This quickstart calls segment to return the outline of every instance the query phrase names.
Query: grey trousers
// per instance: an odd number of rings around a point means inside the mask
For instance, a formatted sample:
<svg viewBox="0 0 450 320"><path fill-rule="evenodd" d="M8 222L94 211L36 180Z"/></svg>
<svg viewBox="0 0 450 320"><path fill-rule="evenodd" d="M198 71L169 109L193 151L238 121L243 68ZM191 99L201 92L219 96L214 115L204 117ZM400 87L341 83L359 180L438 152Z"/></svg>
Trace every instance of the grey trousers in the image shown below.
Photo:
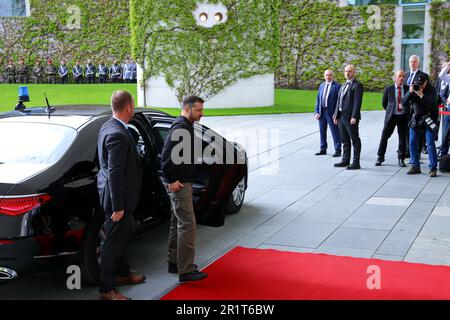
<svg viewBox="0 0 450 320"><path fill-rule="evenodd" d="M180 274L188 273L195 269L194 261L195 251L196 221L193 208L192 191L192 183L183 183L184 187L176 193L170 192L169 193L171 200L171 217L168 246L168 262L175 264L177 264L178 272Z"/></svg>

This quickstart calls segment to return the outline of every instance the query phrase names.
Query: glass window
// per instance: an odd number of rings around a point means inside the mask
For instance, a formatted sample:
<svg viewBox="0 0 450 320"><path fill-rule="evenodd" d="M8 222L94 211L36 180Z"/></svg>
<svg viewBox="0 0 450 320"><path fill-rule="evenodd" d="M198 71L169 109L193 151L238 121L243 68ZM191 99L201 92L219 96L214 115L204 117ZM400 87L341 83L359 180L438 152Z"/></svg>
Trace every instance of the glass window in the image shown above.
<svg viewBox="0 0 450 320"><path fill-rule="evenodd" d="M409 9L405 9L403 12L403 32L402 39L422 39L424 36L425 10L423 8L413 9L415 8Z"/></svg>
<svg viewBox="0 0 450 320"><path fill-rule="evenodd" d="M27 11L26 7L27 1L25 0L0 0L0 16L25 16L27 15Z"/></svg>
<svg viewBox="0 0 450 320"><path fill-rule="evenodd" d="M51 165L55 163L61 158L71 145L76 137L77 133L75 129L63 126L35 123L24 123L12 122L0 123L0 150L2 150L0 157L0 163L9 164L28 164Z"/></svg>
<svg viewBox="0 0 450 320"><path fill-rule="evenodd" d="M423 61L424 44L403 44L402 47L402 69L407 70L409 70L409 57L412 55L417 55L419 56L421 61Z"/></svg>

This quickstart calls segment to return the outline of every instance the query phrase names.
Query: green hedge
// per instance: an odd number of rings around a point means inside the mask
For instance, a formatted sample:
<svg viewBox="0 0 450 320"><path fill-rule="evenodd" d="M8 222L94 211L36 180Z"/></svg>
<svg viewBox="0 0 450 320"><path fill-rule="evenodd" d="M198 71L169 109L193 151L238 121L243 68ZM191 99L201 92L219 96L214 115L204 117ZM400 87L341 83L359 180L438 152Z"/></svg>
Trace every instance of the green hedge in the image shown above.
<svg viewBox="0 0 450 320"><path fill-rule="evenodd" d="M441 3L437 2L431 4L430 15L432 19L432 25L431 52L430 67L432 80L436 80L438 76L441 66L441 61L449 61L450 55L450 3Z"/></svg>
<svg viewBox="0 0 450 320"><path fill-rule="evenodd" d="M365 86L366 90L375 91L381 90L392 78L394 55L393 41L395 18L395 6L389 5L381 5L381 30L369 29L367 21L372 14L367 12L368 7L340 7L326 1L302 0L283 0L280 16L281 34L281 62L276 74L278 87L289 88L315 89L322 80L324 71L329 68L335 71L338 82L344 81L343 70L346 64L351 63L357 67L357 76Z"/></svg>
<svg viewBox="0 0 450 320"><path fill-rule="evenodd" d="M34 63L35 58L45 59L52 56L56 62L63 58L74 63L78 59L84 63L89 58L96 62L102 59L109 63L114 57L121 61L127 56L131 56L129 22L129 0L98 0L94 1L80 0L61 1L57 0L30 0L31 12L31 17L9 18L5 17L0 19L0 28L6 28L7 32L0 35L0 46L3 50L3 58L13 57L16 61L20 57L24 57L28 63ZM73 12L69 10L72 5L80 9L80 29L67 29L68 23L72 22Z"/></svg>
<svg viewBox="0 0 450 320"><path fill-rule="evenodd" d="M279 60L279 32L278 19L280 0L223 0L219 2L228 9L228 21L209 28L199 27L193 14L196 8L197 0L131 0L131 19L133 55L140 65L144 65L144 80L160 75L164 76L169 86L174 89L179 100L187 94L198 94L205 98L210 97L241 78L247 78L258 74L273 73ZM213 0L208 3L219 3Z"/></svg>

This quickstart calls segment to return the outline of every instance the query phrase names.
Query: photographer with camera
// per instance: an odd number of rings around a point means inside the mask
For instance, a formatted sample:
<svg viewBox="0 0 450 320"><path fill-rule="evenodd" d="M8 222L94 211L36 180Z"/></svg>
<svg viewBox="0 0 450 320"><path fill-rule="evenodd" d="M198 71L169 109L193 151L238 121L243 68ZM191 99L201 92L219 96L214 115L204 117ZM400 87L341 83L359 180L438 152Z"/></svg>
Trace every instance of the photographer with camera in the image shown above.
<svg viewBox="0 0 450 320"><path fill-rule="evenodd" d="M406 174L417 174L421 173L420 167L418 143L417 138L420 133L425 133L429 162L429 173L430 177L437 177L437 155L435 143L435 137L439 129L437 124L439 115L437 101L437 96L435 88L430 85L428 75L424 74L420 74L415 78L403 100L403 105L407 107L411 113L411 119L409 123L409 143L412 167Z"/></svg>

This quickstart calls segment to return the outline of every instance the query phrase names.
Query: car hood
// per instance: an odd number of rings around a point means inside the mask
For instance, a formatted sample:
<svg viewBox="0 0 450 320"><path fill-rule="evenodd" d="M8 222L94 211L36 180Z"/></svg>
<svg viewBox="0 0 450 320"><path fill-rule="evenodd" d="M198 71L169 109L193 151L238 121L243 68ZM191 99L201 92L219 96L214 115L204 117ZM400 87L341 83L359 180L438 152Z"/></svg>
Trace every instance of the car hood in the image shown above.
<svg viewBox="0 0 450 320"><path fill-rule="evenodd" d="M0 164L0 185L7 184L16 184L26 179L31 177L40 172L44 169L48 167L48 164ZM0 188L0 196L6 192Z"/></svg>

